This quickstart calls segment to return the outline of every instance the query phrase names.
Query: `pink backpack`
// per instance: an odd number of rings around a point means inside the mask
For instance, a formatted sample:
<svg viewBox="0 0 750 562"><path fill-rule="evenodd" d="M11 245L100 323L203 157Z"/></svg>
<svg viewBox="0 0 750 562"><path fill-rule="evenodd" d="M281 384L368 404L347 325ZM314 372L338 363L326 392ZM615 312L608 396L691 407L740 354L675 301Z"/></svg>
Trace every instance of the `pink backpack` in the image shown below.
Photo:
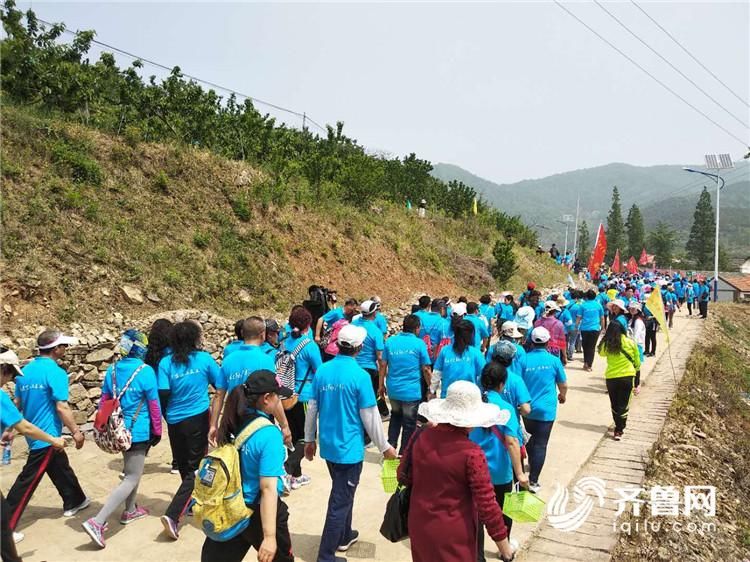
<svg viewBox="0 0 750 562"><path fill-rule="evenodd" d="M330 355L334 356L338 354L339 350L337 344L338 335L340 331L345 325L349 324L349 320L342 318L334 323L332 327L328 341L324 349L324 352Z"/></svg>

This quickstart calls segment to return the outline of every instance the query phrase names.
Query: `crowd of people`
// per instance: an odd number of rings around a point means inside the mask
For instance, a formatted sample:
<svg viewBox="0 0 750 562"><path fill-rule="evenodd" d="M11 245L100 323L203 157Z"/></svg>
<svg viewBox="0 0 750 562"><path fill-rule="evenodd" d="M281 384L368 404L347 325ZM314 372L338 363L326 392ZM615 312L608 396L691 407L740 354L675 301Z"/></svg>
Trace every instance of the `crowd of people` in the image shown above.
<svg viewBox="0 0 750 562"><path fill-rule="evenodd" d="M193 508L196 479L206 482L201 463L208 450L230 443L255 423L238 448L243 500L252 513L236 533L205 536L201 560L241 561L252 547L261 562L294 560L287 507L282 497L311 482L302 465L319 454L325 461L332 483L317 561L337 562L360 537L351 517L367 447L377 449L385 459L400 459L399 481L413 490L408 522L414 561L449 561L484 560L485 527L503 559L511 559L517 545L509 538L513 521L502 513L505 494L518 486L538 494L547 450L559 406L566 404L567 368L580 352L584 370L591 371L598 355L606 361L605 379L614 423L612 438L620 441L625 430L631 396L640 390L640 370L646 357L655 355L658 320L671 324L674 311L697 300L703 317L706 313L708 281L691 283L680 276L639 275L603 276L593 288L542 292L531 282L521 294L482 295L479 300L421 297L392 336L378 296L360 302L352 297L330 310L294 305L285 324L253 315L235 323L236 339L224 345L220 364L202 348L202 331L198 322L157 320L146 333L130 328L121 335L115 360L106 371L100 405L117 398L133 442L123 454L121 481L97 513L81 524L93 543L105 549L109 520L120 508L119 523L127 525L151 514L136 500L148 450L159 444L166 424L173 466L181 481L161 518L166 537L179 541L181 526ZM15 379L15 401L0 391L3 440L10 440L13 430L27 437L29 456L2 504L2 561L20 561L14 545L24 537L16 530L41 478L47 473L63 500L63 516L72 517L90 504L64 449L61 430L65 425L78 449L85 441L68 405L68 375L58 364L75 340L56 330L44 330L37 338L38 355L23 367L13 350L1 349L2 383ZM658 319L645 303L654 290L661 294L666 318Z"/></svg>

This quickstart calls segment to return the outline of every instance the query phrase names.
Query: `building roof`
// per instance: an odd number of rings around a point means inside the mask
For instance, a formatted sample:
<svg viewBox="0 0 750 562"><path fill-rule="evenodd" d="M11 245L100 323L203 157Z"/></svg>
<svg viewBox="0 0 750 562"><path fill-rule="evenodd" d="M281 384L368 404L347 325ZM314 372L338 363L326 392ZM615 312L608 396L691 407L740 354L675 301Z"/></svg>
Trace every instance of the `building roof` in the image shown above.
<svg viewBox="0 0 750 562"><path fill-rule="evenodd" d="M750 274L720 274L720 279L724 281L738 290L742 292L750 292Z"/></svg>

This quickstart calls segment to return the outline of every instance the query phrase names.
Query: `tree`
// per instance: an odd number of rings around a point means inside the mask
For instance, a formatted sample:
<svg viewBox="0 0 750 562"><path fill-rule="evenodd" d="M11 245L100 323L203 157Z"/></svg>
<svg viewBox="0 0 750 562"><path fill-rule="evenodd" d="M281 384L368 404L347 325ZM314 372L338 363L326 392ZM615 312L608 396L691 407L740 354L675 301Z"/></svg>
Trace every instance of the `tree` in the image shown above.
<svg viewBox="0 0 750 562"><path fill-rule="evenodd" d="M514 243L511 239L500 238L495 244L493 250L493 256L496 262L489 267L491 273L501 287L510 279L517 269L517 264L516 257L513 251Z"/></svg>
<svg viewBox="0 0 750 562"><path fill-rule="evenodd" d="M705 270L713 268L715 238L715 228L714 213L710 194L705 186L699 197L694 213L694 218L686 248L688 254L697 269Z"/></svg>
<svg viewBox="0 0 750 562"><path fill-rule="evenodd" d="M638 259L644 246L645 236L645 230L643 221L643 217L638 206L633 204L628 213L628 217L626 223L628 242L628 255L636 257Z"/></svg>
<svg viewBox="0 0 750 562"><path fill-rule="evenodd" d="M583 263L587 263L591 249L590 234L587 223L584 219L579 225L578 229L577 248L577 253L576 257Z"/></svg>
<svg viewBox="0 0 750 562"><path fill-rule="evenodd" d="M655 257L655 262L660 267L668 267L672 264L674 246L676 231L667 224L660 221L657 225L655 229L650 232L648 238L648 244Z"/></svg>
<svg viewBox="0 0 750 562"><path fill-rule="evenodd" d="M606 233L607 239L607 248L606 261L609 262L613 259L617 249L625 249L624 229L619 192L615 185L612 192L612 201L610 210L607 219L607 229Z"/></svg>

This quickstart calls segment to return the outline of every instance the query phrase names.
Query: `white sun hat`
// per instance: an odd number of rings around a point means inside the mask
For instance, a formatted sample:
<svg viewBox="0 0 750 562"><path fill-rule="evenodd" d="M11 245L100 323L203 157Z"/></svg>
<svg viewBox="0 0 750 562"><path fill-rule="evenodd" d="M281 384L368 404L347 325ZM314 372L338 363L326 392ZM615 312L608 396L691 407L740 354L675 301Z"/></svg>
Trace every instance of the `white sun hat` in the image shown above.
<svg viewBox="0 0 750 562"><path fill-rule="evenodd" d="M518 309L514 318L518 328L526 329L527 330L532 328L534 319L536 315L534 308L527 306L523 306Z"/></svg>
<svg viewBox="0 0 750 562"><path fill-rule="evenodd" d="M506 410L501 410L497 405L482 402L481 392L476 384L468 381L456 381L448 387L445 399L436 399L420 404L418 411L420 415L435 423L444 423L459 427L469 428L480 427L490 427L496 425L506 425L510 418L510 412Z"/></svg>

